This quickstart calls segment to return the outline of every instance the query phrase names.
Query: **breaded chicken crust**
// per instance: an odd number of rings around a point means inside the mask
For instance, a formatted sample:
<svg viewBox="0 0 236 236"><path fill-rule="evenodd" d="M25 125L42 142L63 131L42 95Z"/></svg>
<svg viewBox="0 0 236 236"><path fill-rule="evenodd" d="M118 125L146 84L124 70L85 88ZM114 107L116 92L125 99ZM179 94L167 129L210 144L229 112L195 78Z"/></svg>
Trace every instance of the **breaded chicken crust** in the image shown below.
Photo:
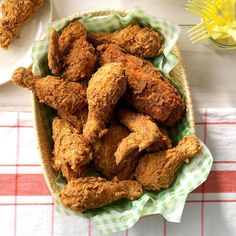
<svg viewBox="0 0 236 236"><path fill-rule="evenodd" d="M15 38L19 37L19 34L20 28L24 22L25 22L32 17L32 16L38 9L42 7L44 1L42 0L3 0L2 3L1 7L2 17L0 20L0 47L7 50L12 42Z"/></svg>
<svg viewBox="0 0 236 236"><path fill-rule="evenodd" d="M144 155L140 160L135 172L135 176L137 180L141 183L144 189L149 190L159 191L159 190L168 188L172 184L175 179L175 175L177 171L182 165L184 162L188 162L189 158L192 158L194 154L195 154L199 151L201 147L196 137L194 136L185 136L179 143L176 147L168 150Z"/></svg>
<svg viewBox="0 0 236 236"><path fill-rule="evenodd" d="M119 45L122 48L129 53L143 58L153 57L158 55L162 52L164 48L163 43L163 36L158 32L154 30L147 27L142 28L137 24L135 24L119 30L112 33L103 33L101 32L88 34L88 40L97 46L97 45L111 43Z"/></svg>
<svg viewBox="0 0 236 236"><path fill-rule="evenodd" d="M123 65L120 63L109 63L102 67L94 74L89 82L87 90L88 110L88 117L83 133L85 137L89 142L93 143L97 138L101 137L104 133L105 125L119 99L122 97L126 89L126 85L127 81L125 77L125 73Z"/></svg>
<svg viewBox="0 0 236 236"><path fill-rule="evenodd" d="M60 77L49 76L42 78L39 76L34 76L28 69L24 68L19 68L14 71L12 78L13 82L19 86L27 88L35 92L41 103L44 103L53 108L73 115L77 113L85 107L87 103L86 96L86 87L79 83L63 81Z"/></svg>
<svg viewBox="0 0 236 236"><path fill-rule="evenodd" d="M71 48L68 54L65 58L63 64L64 71L63 76L63 78L67 79L69 81L76 81L80 80L84 78L90 78L94 70L97 58L96 56L94 47L91 44L87 42L86 38L82 37L78 39L73 43Z"/></svg>
<svg viewBox="0 0 236 236"><path fill-rule="evenodd" d="M139 113L135 113L123 108L118 111L118 116L121 123L122 123L132 131L132 133L130 134L120 142L117 149L115 153L116 159L116 164L120 164L123 160L127 158L127 155L135 150L137 150L140 152L161 139L161 133L157 125L152 121L150 117Z"/></svg>
<svg viewBox="0 0 236 236"><path fill-rule="evenodd" d="M106 44L98 46L99 60L100 64L102 65L113 62L118 62L124 64L128 83L126 95L126 102L129 104L139 112L148 115L155 120L164 124L168 126L173 126L183 118L184 114L185 105L177 91L170 83L166 81L157 68L148 61L131 55L126 54L120 47L114 44Z"/></svg>
<svg viewBox="0 0 236 236"><path fill-rule="evenodd" d="M139 198L143 193L141 185L136 181L126 180L118 182L112 182L102 178L98 177L87 177L83 178L79 178L75 180L71 180L60 192L60 197L61 203L65 206L70 208L75 211L84 212L90 209L98 208L109 204L115 201L126 198L132 200Z"/></svg>
<svg viewBox="0 0 236 236"><path fill-rule="evenodd" d="M96 169L102 173L106 177L109 179L113 179L115 177L119 180L123 180L132 179L134 171L138 163L138 159L139 153L135 152L129 153L125 161L118 165L116 163L115 152L117 149L119 143L125 138L129 135L129 131L124 126L120 125L112 125L107 129L107 133L100 139L97 140L92 146L94 154L94 162Z"/></svg>
<svg viewBox="0 0 236 236"><path fill-rule="evenodd" d="M77 178L84 175L85 165L91 161L93 156L92 151L88 142L84 138L81 134L79 134L78 130L71 125L66 121L62 119L58 118L54 118L52 125L53 136L54 144L54 152L53 165L54 169L62 171L63 176L69 180L72 178Z"/></svg>
<svg viewBox="0 0 236 236"><path fill-rule="evenodd" d="M66 55L69 51L71 47L75 40L79 39L82 37L86 37L87 35L87 33L85 27L79 22L71 22L63 29L59 37L59 49L62 55Z"/></svg>

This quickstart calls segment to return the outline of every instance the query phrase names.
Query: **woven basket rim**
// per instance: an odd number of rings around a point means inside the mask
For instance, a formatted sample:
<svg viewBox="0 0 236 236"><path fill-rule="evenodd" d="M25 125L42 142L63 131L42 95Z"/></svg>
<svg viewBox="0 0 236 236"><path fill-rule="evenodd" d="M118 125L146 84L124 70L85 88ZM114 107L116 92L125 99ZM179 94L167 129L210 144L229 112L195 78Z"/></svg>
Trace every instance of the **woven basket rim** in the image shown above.
<svg viewBox="0 0 236 236"><path fill-rule="evenodd" d="M51 164L46 160L45 155L49 155L48 151L50 149L46 141L46 137L42 119L40 115L39 103L37 97L33 92L32 97L32 101L34 117L34 123L37 140L37 147L39 151L40 159L44 177L46 181L48 187L50 191L53 196L58 196L60 190L59 186L57 186L55 182L56 178L56 172L52 168ZM181 54L177 45L175 45L172 51L178 58L179 62L177 66L172 70L173 71L177 70L177 67L181 74L182 80L182 87L186 94L186 104L188 108L190 123L190 127L195 133L194 122L194 118L192 105L192 101L185 68ZM78 17L92 16L93 17L101 16L105 16L111 13L111 11L120 14L118 15L124 16L128 14L128 11L124 9L106 9L104 10L92 11L88 11L78 14ZM46 148L47 150L45 150L45 146ZM44 148L41 147L44 146Z"/></svg>

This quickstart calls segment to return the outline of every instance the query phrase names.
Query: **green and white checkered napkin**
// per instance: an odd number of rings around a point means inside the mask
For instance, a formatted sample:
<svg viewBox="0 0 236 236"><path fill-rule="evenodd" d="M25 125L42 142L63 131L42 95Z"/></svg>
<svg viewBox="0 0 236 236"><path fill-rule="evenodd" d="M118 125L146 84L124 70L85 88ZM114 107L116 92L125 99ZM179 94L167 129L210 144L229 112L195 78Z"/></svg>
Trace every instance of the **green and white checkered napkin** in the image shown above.
<svg viewBox="0 0 236 236"><path fill-rule="evenodd" d="M207 147L201 141L202 147L201 152L192 159L189 164L185 164L178 172L176 181L172 184L170 188L157 193L151 192L146 192L142 197L135 201L123 200L102 208L91 210L83 214L77 213L65 208L60 205L58 198L56 198L57 208L60 211L70 215L75 213L79 217L84 217L89 218L94 221L101 233L105 234L122 231L131 228L138 220L141 217L153 214L162 214L168 221L179 222L182 214L186 199L189 193L205 181L211 169L213 159ZM80 20L88 31L113 31L127 26L132 23L137 22L144 26L151 27L161 32L165 38L165 48L163 54L157 57L152 59L153 63L160 68L163 73L173 81L169 76L169 72L173 69L179 60L170 52L179 37L180 30L178 26L166 20L156 19L148 15L141 8L136 8L129 12L127 16L121 16L115 11L104 17L90 17L92 16L81 17L79 13L52 23L49 27L42 40L34 43L32 55L33 59L33 72L43 76L50 74L47 64L47 53L50 28L53 27L59 31L68 24L71 20ZM183 136L193 134L193 130L189 127L189 119L188 114L186 120L168 131L174 144L183 138ZM179 87L175 80L174 84ZM59 177L58 182L62 181Z"/></svg>

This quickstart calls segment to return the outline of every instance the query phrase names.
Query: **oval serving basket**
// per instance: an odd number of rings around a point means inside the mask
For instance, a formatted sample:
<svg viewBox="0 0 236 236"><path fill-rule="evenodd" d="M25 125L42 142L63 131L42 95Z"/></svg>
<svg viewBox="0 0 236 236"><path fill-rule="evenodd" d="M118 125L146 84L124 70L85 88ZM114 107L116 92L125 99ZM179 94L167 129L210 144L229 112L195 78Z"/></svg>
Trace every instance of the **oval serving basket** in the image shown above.
<svg viewBox="0 0 236 236"><path fill-rule="evenodd" d="M33 72L42 76L50 74L47 60L48 42L50 27L52 27L59 31L69 23L74 20L78 20L85 26L88 31L113 31L127 26L132 23L139 23L144 26L148 26L160 31L165 36L165 48L162 54L157 57L150 59L154 65L158 66L170 83L174 85L179 92L186 103L185 119L174 127L167 130L174 145L178 143L185 135L195 134L192 103L185 71L181 55L177 45L174 45L179 35L179 28L171 22L151 17L141 9L136 8L130 11L118 10L108 10L91 12L80 14L76 14L52 23L49 27L42 40L35 42L32 53L33 61ZM134 201L122 200L98 209L93 209L81 215L86 218L91 218L101 232L105 234L109 233L122 231L130 228L137 222L140 217L155 214L162 214L169 221L176 222L180 222L181 217L187 196L194 189L205 181L210 171L213 159L209 151L204 144L200 141L202 148L200 152L192 159L188 165L183 165L177 173L176 181L167 189L156 193L147 191L138 199ZM57 112L44 104L40 104L34 93L33 96L33 107L35 126L41 163L45 178L50 191L54 197L58 209L66 214L75 214L81 216L79 213L69 210L61 205L58 197L61 187L65 185L65 181L58 173L54 171L51 164L53 155L53 149L52 130L51 126L53 118L57 116Z"/></svg>

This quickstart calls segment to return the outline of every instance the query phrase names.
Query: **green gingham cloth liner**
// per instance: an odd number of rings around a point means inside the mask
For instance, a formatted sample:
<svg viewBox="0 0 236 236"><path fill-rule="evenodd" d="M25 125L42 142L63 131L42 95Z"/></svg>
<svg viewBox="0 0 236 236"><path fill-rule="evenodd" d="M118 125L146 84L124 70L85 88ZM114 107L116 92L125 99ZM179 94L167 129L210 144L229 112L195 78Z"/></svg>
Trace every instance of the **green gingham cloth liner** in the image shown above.
<svg viewBox="0 0 236 236"><path fill-rule="evenodd" d="M146 191L141 198L134 201L122 200L100 209L91 210L83 214L72 211L62 206L59 201L58 197L55 196L56 207L58 211L62 212L68 215L74 215L91 219L94 222L101 233L105 234L122 231L131 228L137 222L140 217L155 214L162 214L168 221L175 222L180 222L182 213L188 193L189 193L205 181L210 171L213 160L211 154L205 145L200 140L202 147L201 151L191 160L189 164L185 164L177 173L177 178L171 187L158 193L150 192ZM127 16L121 16L113 10L108 16L102 17L93 17L89 16L83 17L79 14L73 15L50 24L41 41L34 42L32 54L33 60L33 73L44 76L50 73L47 64L47 53L50 28L52 27L59 31L68 24L71 20L79 20L85 26L88 31L113 31L127 26L132 23L137 22L144 26L151 27L161 32L165 38L165 48L163 54L151 60L170 80L181 92L184 98L184 94L178 84L169 76L169 72L173 69L179 60L170 52L175 44L180 34L180 30L178 26L166 20L156 19L152 17L139 8L135 8L129 12ZM173 142L176 143L184 137L182 136L193 134L193 130L189 127L190 119L187 112L186 120L172 129L168 130Z"/></svg>

